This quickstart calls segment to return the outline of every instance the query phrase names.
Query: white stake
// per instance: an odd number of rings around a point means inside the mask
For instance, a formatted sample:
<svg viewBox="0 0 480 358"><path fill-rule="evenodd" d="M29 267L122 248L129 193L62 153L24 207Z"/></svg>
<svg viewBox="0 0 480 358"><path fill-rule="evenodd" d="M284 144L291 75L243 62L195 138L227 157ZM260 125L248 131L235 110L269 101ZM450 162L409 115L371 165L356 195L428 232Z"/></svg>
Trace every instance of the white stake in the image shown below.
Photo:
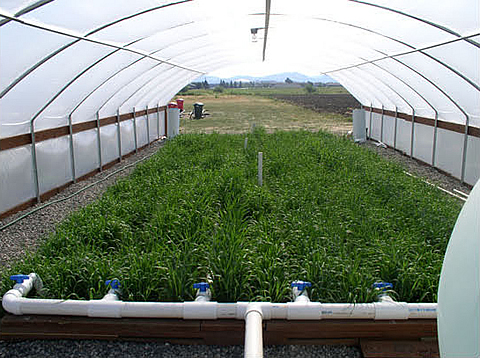
<svg viewBox="0 0 480 358"><path fill-rule="evenodd" d="M247 148L248 141L248 137L246 137L244 143L244 150L248 149Z"/></svg>
<svg viewBox="0 0 480 358"><path fill-rule="evenodd" d="M261 186L263 185L263 152L258 152L258 185Z"/></svg>

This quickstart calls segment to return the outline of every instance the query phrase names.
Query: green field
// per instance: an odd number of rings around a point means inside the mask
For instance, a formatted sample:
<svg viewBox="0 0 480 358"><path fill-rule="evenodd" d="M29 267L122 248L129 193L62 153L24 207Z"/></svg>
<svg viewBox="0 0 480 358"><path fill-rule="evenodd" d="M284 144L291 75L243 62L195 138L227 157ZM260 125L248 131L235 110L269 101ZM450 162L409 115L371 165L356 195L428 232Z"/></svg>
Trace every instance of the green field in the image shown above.
<svg viewBox="0 0 480 358"><path fill-rule="evenodd" d="M42 277L47 289L42 295L54 298L100 298L106 293L103 280L115 277L122 281L124 300L173 301L194 299L193 282L212 280L213 299L219 301L258 300L286 301L290 299L289 283L294 280L312 281L311 299L326 302L370 302L376 297L370 286L377 280L393 282L397 300L435 302L440 270L448 239L461 206L458 202L417 179L406 176L400 167L385 160L344 138L322 132L300 131L266 133L263 129L248 134L248 150L244 150L245 134L186 134L168 142L153 158L138 166L132 174L111 187L101 199L76 213L58 227L56 231L37 251L2 275L3 293L10 287L9 274L36 272ZM264 152L264 186L257 186L257 151Z"/></svg>
<svg viewBox="0 0 480 358"><path fill-rule="evenodd" d="M267 96L282 94L294 95L307 94L306 88L278 87L245 87L243 88L225 88L222 93L217 92L213 89L191 89L179 94L181 96L189 95L198 96L205 96L215 95L219 96L226 95L248 95ZM315 94L345 94L349 93L344 87L338 86L333 87L315 87Z"/></svg>

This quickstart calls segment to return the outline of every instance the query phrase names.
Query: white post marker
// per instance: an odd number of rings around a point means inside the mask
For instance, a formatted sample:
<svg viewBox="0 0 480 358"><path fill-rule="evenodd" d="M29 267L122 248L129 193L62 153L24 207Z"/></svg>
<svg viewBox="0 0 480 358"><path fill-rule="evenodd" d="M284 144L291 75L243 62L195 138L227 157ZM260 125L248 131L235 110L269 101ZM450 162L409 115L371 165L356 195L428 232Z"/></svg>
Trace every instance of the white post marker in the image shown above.
<svg viewBox="0 0 480 358"><path fill-rule="evenodd" d="M247 148L248 142L248 137L246 137L244 143L244 150L248 149Z"/></svg>
<svg viewBox="0 0 480 358"><path fill-rule="evenodd" d="M258 185L261 186L263 185L263 152L258 152Z"/></svg>

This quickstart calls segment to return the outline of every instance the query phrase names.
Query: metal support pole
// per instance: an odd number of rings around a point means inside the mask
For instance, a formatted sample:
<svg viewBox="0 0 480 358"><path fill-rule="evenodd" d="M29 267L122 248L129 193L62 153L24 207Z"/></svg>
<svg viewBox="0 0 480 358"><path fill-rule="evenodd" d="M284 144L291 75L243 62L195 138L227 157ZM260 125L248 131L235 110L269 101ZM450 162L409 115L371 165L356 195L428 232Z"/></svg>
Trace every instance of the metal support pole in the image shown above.
<svg viewBox="0 0 480 358"><path fill-rule="evenodd" d="M147 131L147 142L149 146L150 144L150 130L149 119L148 108L148 104L146 107L146 115Z"/></svg>
<svg viewBox="0 0 480 358"><path fill-rule="evenodd" d="M72 177L73 183L76 183L76 175L75 160L74 151L73 134L73 130L71 114L68 117L69 128L70 146L71 166Z"/></svg>
<svg viewBox="0 0 480 358"><path fill-rule="evenodd" d="M395 112L394 133L394 147L396 150L397 138L397 130L398 114L398 109L396 105L395 107Z"/></svg>
<svg viewBox="0 0 480 358"><path fill-rule="evenodd" d="M258 152L258 185L261 186L263 185L263 152Z"/></svg>
<svg viewBox="0 0 480 358"><path fill-rule="evenodd" d="M383 136L384 120L384 106L382 103L382 107L381 111L382 109L381 118L381 127L380 142L384 143L383 142Z"/></svg>
<svg viewBox="0 0 480 358"><path fill-rule="evenodd" d="M34 124L32 120L30 129L31 131L32 153L32 162L34 178L34 186L37 202L38 203L42 202L41 201L39 184L38 169L36 153L36 146L35 139Z"/></svg>
<svg viewBox="0 0 480 358"><path fill-rule="evenodd" d="M118 144L119 158L119 162L123 161L122 160L122 153L121 134L120 117L120 113L118 108L117 110L116 116L117 124L117 132Z"/></svg>
<svg viewBox="0 0 480 358"><path fill-rule="evenodd" d="M133 107L133 123L134 135L135 153L139 152L138 151L137 136L136 118L135 107Z"/></svg>
<svg viewBox="0 0 480 358"><path fill-rule="evenodd" d="M372 130L372 119L373 107L371 102L370 109L369 123L369 127L368 134L369 134L368 139L370 139L373 137L371 136Z"/></svg>
<svg viewBox="0 0 480 358"><path fill-rule="evenodd" d="M433 145L432 148L432 167L435 167L436 155L437 136L438 124L438 113L439 112L435 111L434 131Z"/></svg>
<svg viewBox="0 0 480 358"><path fill-rule="evenodd" d="M462 159L461 178L462 185L465 181L466 163L467 152L468 142L468 136L469 118L467 114L466 117L465 127L464 138L463 150Z"/></svg>
<svg viewBox="0 0 480 358"><path fill-rule="evenodd" d="M157 102L157 104L157 139L160 138L160 119L159 106Z"/></svg>
<svg viewBox="0 0 480 358"><path fill-rule="evenodd" d="M96 112L96 116L97 134L98 148L99 166L99 170L101 173L103 165L102 160L102 156L101 149L102 151L101 140L100 125L99 112Z"/></svg>
<svg viewBox="0 0 480 358"><path fill-rule="evenodd" d="M410 158L413 158L413 154L414 140L414 133L415 115L415 111L416 110L412 109L412 120L411 135L410 152Z"/></svg>
<svg viewBox="0 0 480 358"><path fill-rule="evenodd" d="M168 111L165 107L164 114L164 121L165 133L165 137L168 137Z"/></svg>

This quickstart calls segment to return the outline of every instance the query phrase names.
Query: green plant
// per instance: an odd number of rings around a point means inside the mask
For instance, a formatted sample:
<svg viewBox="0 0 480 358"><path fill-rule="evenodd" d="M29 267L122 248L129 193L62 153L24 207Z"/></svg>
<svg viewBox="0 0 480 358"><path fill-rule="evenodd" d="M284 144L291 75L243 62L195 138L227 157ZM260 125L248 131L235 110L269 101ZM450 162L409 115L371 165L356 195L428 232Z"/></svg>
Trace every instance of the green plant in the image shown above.
<svg viewBox="0 0 480 358"><path fill-rule="evenodd" d="M168 142L157 155L137 167L133 173L108 189L101 199L72 215L62 223L36 252L31 252L25 259L2 273L2 294L11 287L9 274L37 272L43 279L46 289L43 296L55 298L100 298L107 292L102 281L115 277L123 282L123 299L146 301L180 301L194 299L193 282L213 279L213 297L220 301L253 300L289 301L290 297L289 281L304 279L312 282L311 299L327 302L369 302L376 296L370 285L377 280L393 282L398 300L435 302L440 271L449 236L461 206L458 202L417 179L406 176L402 167L387 161L347 140L322 132L277 132L270 135L260 128L249 136L247 151L243 149L244 135L198 134L183 135ZM264 187L256 185L256 158L258 151L264 152Z"/></svg>
<svg viewBox="0 0 480 358"><path fill-rule="evenodd" d="M305 86L304 88L306 92L310 94L316 92L317 88L315 88L313 84L310 82L308 82Z"/></svg>

